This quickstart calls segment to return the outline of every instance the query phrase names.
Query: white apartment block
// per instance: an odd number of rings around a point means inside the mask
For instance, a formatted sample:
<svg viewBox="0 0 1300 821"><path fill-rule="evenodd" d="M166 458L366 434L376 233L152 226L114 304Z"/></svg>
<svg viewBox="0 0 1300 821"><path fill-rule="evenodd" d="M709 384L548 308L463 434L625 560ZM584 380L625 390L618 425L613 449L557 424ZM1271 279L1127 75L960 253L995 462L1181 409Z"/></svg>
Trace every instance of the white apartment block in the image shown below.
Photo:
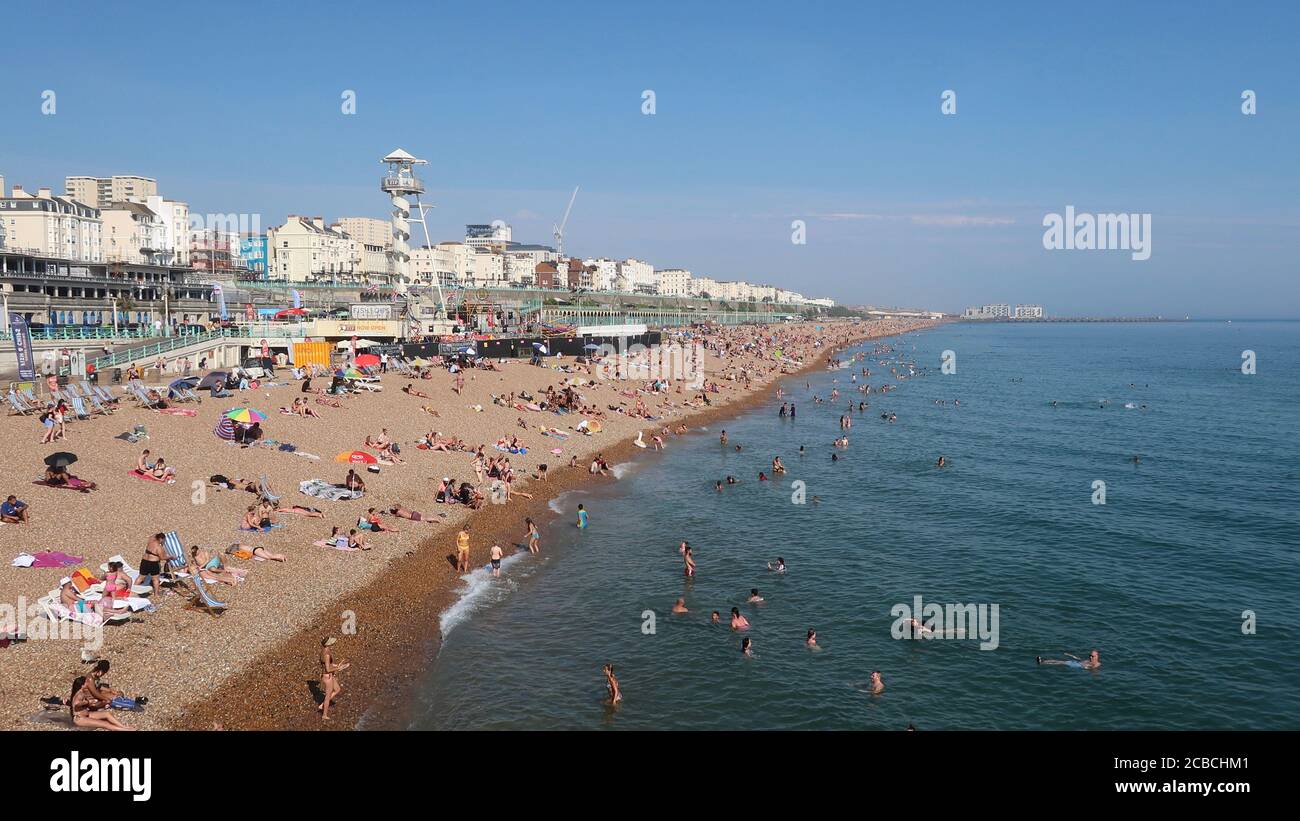
<svg viewBox="0 0 1300 821"><path fill-rule="evenodd" d="M617 279L617 290L627 292L654 293L658 286L654 267L650 263L632 258L628 258L619 263Z"/></svg>
<svg viewBox="0 0 1300 821"><path fill-rule="evenodd" d="M159 265L168 264L167 227L162 217L143 202L112 202L109 207L101 210L103 259L107 262Z"/></svg>
<svg viewBox="0 0 1300 821"><path fill-rule="evenodd" d="M618 290L617 286L619 266L619 261L607 258L585 259L583 264L591 270L592 288L598 291L613 291Z"/></svg>
<svg viewBox="0 0 1300 821"><path fill-rule="evenodd" d="M776 291L776 302L779 304L795 305L802 304L805 300L804 296L800 293L784 289L777 288Z"/></svg>
<svg viewBox="0 0 1300 821"><path fill-rule="evenodd" d="M772 303L776 302L777 291L776 287L764 285L750 285L750 300L758 302L767 302Z"/></svg>
<svg viewBox="0 0 1300 821"><path fill-rule="evenodd" d="M116 202L144 202L150 197L157 195L157 181L152 178L129 175L116 175L111 177L69 176L65 178L65 195L74 200L101 210L106 209Z"/></svg>
<svg viewBox="0 0 1300 821"><path fill-rule="evenodd" d="M145 205L159 217L163 225L162 247L160 251L160 264L181 266L189 265L190 230L188 205L183 202L174 201L155 195L146 198Z"/></svg>
<svg viewBox="0 0 1300 821"><path fill-rule="evenodd" d="M692 292L692 275L689 270L672 268L658 269L656 273L658 281L658 294L665 296L690 296Z"/></svg>
<svg viewBox="0 0 1300 821"><path fill-rule="evenodd" d="M5 248L75 261L99 263L103 261L102 222L99 211L95 208L67 197L52 196L51 189L41 187L35 195L23 190L21 186L15 186L9 197L4 197L0 187L0 222L3 226Z"/></svg>
<svg viewBox="0 0 1300 821"><path fill-rule="evenodd" d="M489 224L466 224L465 243L475 248L494 248L498 250L502 250L512 244L512 227L500 221Z"/></svg>
<svg viewBox="0 0 1300 821"><path fill-rule="evenodd" d="M806 299L803 304L826 308L831 308L835 306L835 300L828 298L819 298L815 299Z"/></svg>
<svg viewBox="0 0 1300 821"><path fill-rule="evenodd" d="M1016 305L1014 316L1018 319L1031 319L1042 318L1044 315L1044 308L1040 305L1025 305Z"/></svg>
<svg viewBox="0 0 1300 821"><path fill-rule="evenodd" d="M718 284L716 280L710 277L698 277L693 277L691 285L692 291L692 296L704 298L716 298L718 291Z"/></svg>
<svg viewBox="0 0 1300 821"><path fill-rule="evenodd" d="M346 233L327 227L323 218L290 215L284 225L268 230L268 273L270 277L291 282L349 280L355 279L353 242Z"/></svg>
<svg viewBox="0 0 1300 821"><path fill-rule="evenodd" d="M330 227L333 231L347 235L350 239L350 253L354 273L368 281L389 281L396 273L396 261L392 253L392 232L391 223L385 220L367 217L344 217L334 222Z"/></svg>

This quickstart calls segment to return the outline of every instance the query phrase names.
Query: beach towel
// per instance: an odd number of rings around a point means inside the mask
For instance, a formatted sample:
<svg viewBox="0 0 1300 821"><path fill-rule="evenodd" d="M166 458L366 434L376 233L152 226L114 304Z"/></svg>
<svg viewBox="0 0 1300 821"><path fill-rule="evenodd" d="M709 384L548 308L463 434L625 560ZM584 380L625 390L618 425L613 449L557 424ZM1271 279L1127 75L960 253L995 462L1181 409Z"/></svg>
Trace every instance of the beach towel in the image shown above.
<svg viewBox="0 0 1300 821"><path fill-rule="evenodd" d="M175 479L166 479L155 477L150 474L141 474L138 470L132 469L127 472L128 474L140 479L156 483L171 484L175 484Z"/></svg>
<svg viewBox="0 0 1300 821"><path fill-rule="evenodd" d="M362 493L350 491L343 487L317 479L300 482L299 491L305 495L330 501L352 500L361 498Z"/></svg>
<svg viewBox="0 0 1300 821"><path fill-rule="evenodd" d="M527 453L527 447L515 448L499 445L493 445L498 451L505 452L516 455L522 455Z"/></svg>
<svg viewBox="0 0 1300 821"><path fill-rule="evenodd" d="M354 548L346 545L342 546L331 540L318 540L313 542L313 546L329 548L346 552L355 552L359 551L359 548Z"/></svg>
<svg viewBox="0 0 1300 821"><path fill-rule="evenodd" d="M49 568L64 567L82 564L84 558L74 556L58 551L50 551L34 553L34 560L30 567L39 568Z"/></svg>

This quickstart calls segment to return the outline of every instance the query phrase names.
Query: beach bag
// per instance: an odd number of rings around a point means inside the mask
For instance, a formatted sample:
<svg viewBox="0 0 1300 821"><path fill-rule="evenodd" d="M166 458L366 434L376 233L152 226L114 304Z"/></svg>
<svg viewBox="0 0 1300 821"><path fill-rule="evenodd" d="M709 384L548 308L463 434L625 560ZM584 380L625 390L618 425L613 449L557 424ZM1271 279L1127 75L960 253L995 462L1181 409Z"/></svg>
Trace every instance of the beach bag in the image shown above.
<svg viewBox="0 0 1300 821"><path fill-rule="evenodd" d="M254 557L253 551L243 546L237 546L228 551L229 554L241 559L247 560Z"/></svg>

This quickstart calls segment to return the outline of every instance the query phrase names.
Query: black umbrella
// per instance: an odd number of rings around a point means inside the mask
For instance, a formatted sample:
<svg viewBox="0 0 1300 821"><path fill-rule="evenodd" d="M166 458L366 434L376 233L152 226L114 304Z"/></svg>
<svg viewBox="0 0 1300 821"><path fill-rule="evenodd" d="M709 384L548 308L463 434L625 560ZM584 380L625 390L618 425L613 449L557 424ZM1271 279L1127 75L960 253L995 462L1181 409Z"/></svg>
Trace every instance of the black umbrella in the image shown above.
<svg viewBox="0 0 1300 821"><path fill-rule="evenodd" d="M56 452L46 457L44 461L47 466L54 467L65 467L77 461L78 457L74 454L67 452Z"/></svg>
<svg viewBox="0 0 1300 821"><path fill-rule="evenodd" d="M214 387L219 383L224 384L230 381L227 372L218 371L214 371L205 376L198 384L198 388L203 389L210 389Z"/></svg>

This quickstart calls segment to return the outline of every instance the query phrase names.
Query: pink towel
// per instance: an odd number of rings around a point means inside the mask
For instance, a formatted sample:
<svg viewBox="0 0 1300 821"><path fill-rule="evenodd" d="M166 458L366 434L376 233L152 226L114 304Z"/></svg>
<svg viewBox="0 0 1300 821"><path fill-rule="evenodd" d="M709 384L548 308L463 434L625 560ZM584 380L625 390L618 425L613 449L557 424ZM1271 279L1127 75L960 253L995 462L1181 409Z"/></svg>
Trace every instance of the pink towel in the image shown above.
<svg viewBox="0 0 1300 821"><path fill-rule="evenodd" d="M34 554L35 560L31 566L38 568L48 568L74 566L83 564L83 558L73 556L57 551L51 552L39 552Z"/></svg>

